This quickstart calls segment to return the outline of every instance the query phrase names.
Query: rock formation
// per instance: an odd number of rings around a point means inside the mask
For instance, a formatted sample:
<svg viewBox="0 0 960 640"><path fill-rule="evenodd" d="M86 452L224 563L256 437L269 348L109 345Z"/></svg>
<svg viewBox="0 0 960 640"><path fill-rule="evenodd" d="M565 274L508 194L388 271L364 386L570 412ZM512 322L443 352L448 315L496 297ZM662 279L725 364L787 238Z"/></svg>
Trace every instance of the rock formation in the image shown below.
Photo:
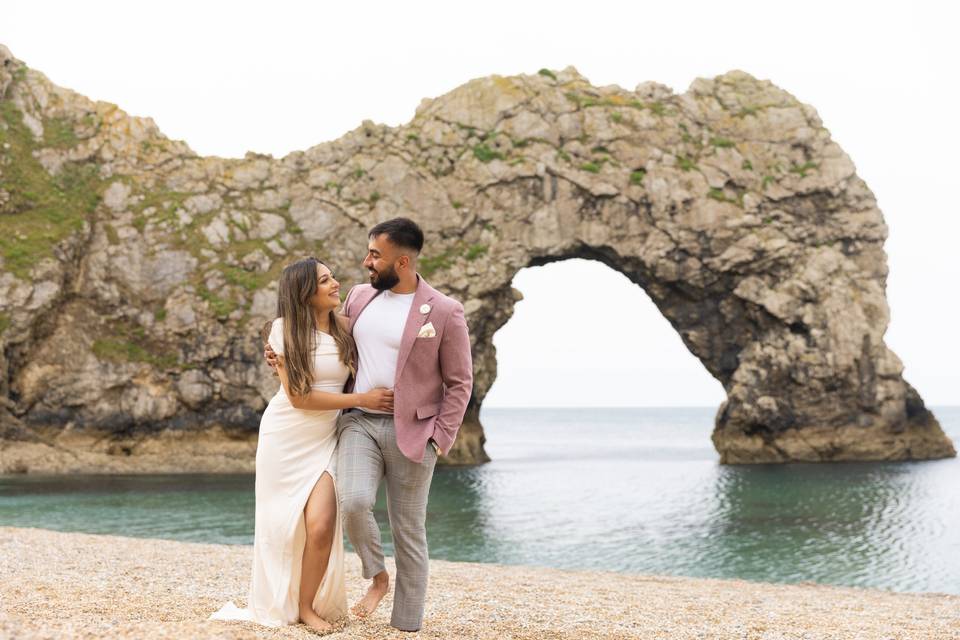
<svg viewBox="0 0 960 640"><path fill-rule="evenodd" d="M183 142L167 139L152 122L54 85L0 48L0 471L250 469L258 416L277 385L262 363L258 328L274 313L277 274L289 259L313 254L334 267L347 287L364 279L360 266L370 225L395 215L410 214L428 231L420 271L431 283L463 301L472 333L476 380L466 421L450 462L486 461L478 410L497 373L492 336L509 319L520 294L509 286L518 269L574 257L599 259L643 288L728 395L716 416L713 440L723 463L925 459L956 454L918 394L902 377L903 365L882 341L889 317L885 294L887 229L872 194L811 108L768 82L738 71L694 82L684 95L649 81L632 90L592 86L572 68L519 76L478 78L434 100L424 100L411 122L396 129L367 121L341 138L278 158L252 153L240 160L198 156Z"/></svg>

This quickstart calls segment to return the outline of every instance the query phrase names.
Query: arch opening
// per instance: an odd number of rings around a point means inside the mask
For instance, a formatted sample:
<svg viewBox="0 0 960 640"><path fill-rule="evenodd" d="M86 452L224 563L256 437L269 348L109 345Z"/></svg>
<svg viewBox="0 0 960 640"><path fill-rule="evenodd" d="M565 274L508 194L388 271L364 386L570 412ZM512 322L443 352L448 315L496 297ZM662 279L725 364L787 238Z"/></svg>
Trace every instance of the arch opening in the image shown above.
<svg viewBox="0 0 960 640"><path fill-rule="evenodd" d="M644 292L621 273L596 260L576 258L521 269L510 285L524 294L511 319L493 336L497 357L497 377L483 403L486 408L548 407L553 408L593 407L631 407L718 406L725 396L722 386L689 351L677 333Z"/></svg>

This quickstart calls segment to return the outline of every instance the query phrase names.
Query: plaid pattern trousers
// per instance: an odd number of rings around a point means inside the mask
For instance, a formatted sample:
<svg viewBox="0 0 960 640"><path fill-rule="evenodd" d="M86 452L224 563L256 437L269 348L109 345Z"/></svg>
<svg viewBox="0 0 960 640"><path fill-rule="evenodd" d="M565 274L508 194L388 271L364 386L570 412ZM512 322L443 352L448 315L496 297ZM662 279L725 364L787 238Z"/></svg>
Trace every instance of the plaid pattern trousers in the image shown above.
<svg viewBox="0 0 960 640"><path fill-rule="evenodd" d="M386 478L387 506L397 569L391 625L404 631L415 631L421 628L428 580L429 564L425 523L427 500L437 455L432 445L427 444L422 463L411 462L398 448L393 417L389 415L370 414L354 410L340 416L338 427L339 439L337 465L337 479L341 513L348 538L362 561L363 576L369 579L385 569L379 526L372 513L380 483Z"/></svg>

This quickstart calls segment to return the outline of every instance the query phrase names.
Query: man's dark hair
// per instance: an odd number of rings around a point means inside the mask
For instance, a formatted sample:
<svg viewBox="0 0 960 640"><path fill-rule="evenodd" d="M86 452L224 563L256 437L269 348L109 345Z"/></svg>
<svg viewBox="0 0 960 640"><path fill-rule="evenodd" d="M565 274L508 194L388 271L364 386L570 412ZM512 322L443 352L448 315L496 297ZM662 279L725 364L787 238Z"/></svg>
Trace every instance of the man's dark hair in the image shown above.
<svg viewBox="0 0 960 640"><path fill-rule="evenodd" d="M419 254L423 246L424 240L423 232L415 222L407 218L399 217L376 224L369 232L368 237L372 239L386 233L389 241L398 247L414 251Z"/></svg>

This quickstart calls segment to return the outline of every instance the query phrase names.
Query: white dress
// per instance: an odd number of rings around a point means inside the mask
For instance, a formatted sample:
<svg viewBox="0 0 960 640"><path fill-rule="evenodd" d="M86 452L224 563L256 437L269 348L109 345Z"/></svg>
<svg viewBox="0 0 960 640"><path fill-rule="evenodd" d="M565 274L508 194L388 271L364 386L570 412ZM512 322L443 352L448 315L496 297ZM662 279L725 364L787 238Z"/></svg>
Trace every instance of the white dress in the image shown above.
<svg viewBox="0 0 960 640"><path fill-rule="evenodd" d="M254 558L247 607L243 610L228 602L210 618L217 620L247 620L274 627L296 623L299 619L299 592L302 559L305 543L304 507L315 485L325 471L330 473L336 486L335 468L336 426L339 410L312 411L293 408L282 386L269 403L261 419L256 456ZM333 622L347 615L344 569L344 551L341 516L338 508L332 545L328 566L313 600L313 609L323 619ZM313 389L340 394L350 371L341 361L336 343L330 335L317 331ZM278 355L283 353L282 318L273 321L269 344Z"/></svg>

